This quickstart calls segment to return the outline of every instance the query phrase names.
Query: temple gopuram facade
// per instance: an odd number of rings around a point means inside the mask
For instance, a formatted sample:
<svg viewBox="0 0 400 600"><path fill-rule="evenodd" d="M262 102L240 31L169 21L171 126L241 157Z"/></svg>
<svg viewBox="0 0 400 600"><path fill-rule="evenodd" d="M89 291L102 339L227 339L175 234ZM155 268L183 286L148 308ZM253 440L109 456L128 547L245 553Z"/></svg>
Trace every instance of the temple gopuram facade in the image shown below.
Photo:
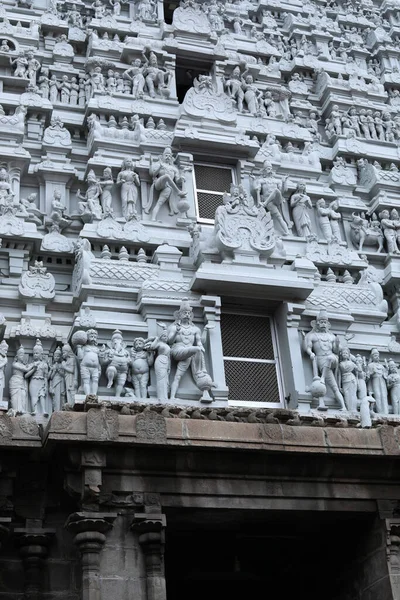
<svg viewBox="0 0 400 600"><path fill-rule="evenodd" d="M400 600L400 4L398 0L181 0L1 0L0 17L0 600L200 600L256 598L262 593L284 600Z"/></svg>

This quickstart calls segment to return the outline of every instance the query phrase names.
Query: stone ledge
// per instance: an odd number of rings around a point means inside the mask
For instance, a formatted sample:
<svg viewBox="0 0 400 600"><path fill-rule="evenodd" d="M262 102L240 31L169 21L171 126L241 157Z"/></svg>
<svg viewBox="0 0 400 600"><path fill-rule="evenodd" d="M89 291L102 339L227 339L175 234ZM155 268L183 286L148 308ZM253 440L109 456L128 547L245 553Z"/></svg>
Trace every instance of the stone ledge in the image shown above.
<svg viewBox="0 0 400 600"><path fill-rule="evenodd" d="M390 455L395 456L400 454L399 436L400 428L386 424L370 429L323 427L306 426L296 427L282 423L242 422L230 422L206 419L168 418L148 408L137 414L118 414L115 410L104 407L92 408L85 412L64 412L53 414L44 433L44 442L50 444L57 442L111 443L120 445L159 445L173 447L219 448L245 450L314 453L336 455L343 454L357 456L361 455L378 456Z"/></svg>

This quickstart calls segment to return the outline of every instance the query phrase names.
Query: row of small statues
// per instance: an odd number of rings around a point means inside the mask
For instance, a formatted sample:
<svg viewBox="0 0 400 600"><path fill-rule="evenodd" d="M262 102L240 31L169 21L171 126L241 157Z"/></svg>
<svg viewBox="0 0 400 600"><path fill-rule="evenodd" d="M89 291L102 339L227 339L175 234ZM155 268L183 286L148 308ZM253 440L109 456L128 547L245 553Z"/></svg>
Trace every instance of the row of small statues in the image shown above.
<svg viewBox="0 0 400 600"><path fill-rule="evenodd" d="M174 165L175 161L171 148L167 147L157 159L150 158L149 172L153 179L153 183L150 192L147 203L141 206L146 214L151 213L151 219L156 221L160 208L166 203L170 215L181 213L184 217L190 206L185 198L187 194L182 188L185 180L183 170ZM80 200L79 205L81 214L90 216L96 220L113 214L112 203L113 199L112 192L114 181L111 168L107 167L104 171L103 179L98 179L93 170L88 173L87 180L87 190L83 195L78 189L77 196ZM137 205L139 196L140 182L139 176L135 170L135 164L133 160L125 158L115 184L121 188L122 213L127 222L138 217Z"/></svg>
<svg viewBox="0 0 400 600"><path fill-rule="evenodd" d="M393 414L400 415L400 374L396 363L392 360L381 362L379 352L375 347L371 350L368 362L359 354L354 356L346 345L341 346L339 338L330 331L330 324L326 311L322 309L315 320L311 324L313 329L304 336L304 351L309 357L312 363L313 375L313 381L309 388L314 399L318 400L318 406L319 410L325 410L327 396L335 399L340 409L352 412L360 411L362 426L371 426L370 409L379 414L389 414L390 407Z"/></svg>
<svg viewBox="0 0 400 600"><path fill-rule="evenodd" d="M157 56L148 49L142 51L142 59L138 58L121 74L112 69L107 69L107 76L103 75L101 66L94 66L88 74L74 75L70 78L65 73L59 81L56 74L50 75L50 69L44 66L35 58L33 51L21 51L17 57L10 59L11 64L15 67L14 76L29 79L31 85L37 86L41 96L53 103L60 102L67 104L83 106L89 101L94 92L107 93L121 93L130 94L137 98L142 98L146 94L154 98L157 94L167 98L169 94L169 85L173 74L168 68L159 66ZM66 37L63 33L63 44L72 48L66 41ZM0 50L6 51L4 45ZM145 55L149 51L149 57Z"/></svg>
<svg viewBox="0 0 400 600"><path fill-rule="evenodd" d="M352 107L346 112L340 110L338 105L334 105L329 117L326 120L325 128L329 139L334 135L345 135L375 140L393 142L400 139L400 115L396 115L392 117L388 111L382 112L369 109L359 109Z"/></svg>
<svg viewBox="0 0 400 600"><path fill-rule="evenodd" d="M85 15L78 10L76 4L66 5L59 0L51 0L50 12L56 15L61 19L66 21L68 25L82 29L88 25L93 17L98 20L109 16L120 17L123 5L131 5L131 0L111 0L105 1L99 0L95 0L91 3L90 8ZM157 20L157 8L155 0L134 0L135 10L134 20L153 22Z"/></svg>
<svg viewBox="0 0 400 600"><path fill-rule="evenodd" d="M119 330L115 330L108 345L98 346L98 334L95 329L79 330L72 335L71 342L55 349L51 362L46 358L41 341L37 340L32 352L33 360L29 363L26 351L22 346L17 350L12 366L12 372L9 382L10 414L15 416L23 413L43 414L73 407L76 393L80 391L85 395L97 395L100 378L104 369L108 388L115 397L127 396L138 399L147 399L151 368L154 368L157 397L160 401L175 400L183 375L190 369L194 383L203 394L208 394L215 385L207 371L205 363L205 348L208 326L202 332L193 322L193 311L187 300L183 300L173 322L169 327L160 322L160 335L145 339L140 337L135 339L132 348L128 349ZM7 363L8 344L4 339L0 344L0 399L2 399L5 385L5 370ZM176 366L174 377L170 385L172 360ZM125 387L130 382L133 387ZM51 412L49 408L49 399L51 404Z"/></svg>

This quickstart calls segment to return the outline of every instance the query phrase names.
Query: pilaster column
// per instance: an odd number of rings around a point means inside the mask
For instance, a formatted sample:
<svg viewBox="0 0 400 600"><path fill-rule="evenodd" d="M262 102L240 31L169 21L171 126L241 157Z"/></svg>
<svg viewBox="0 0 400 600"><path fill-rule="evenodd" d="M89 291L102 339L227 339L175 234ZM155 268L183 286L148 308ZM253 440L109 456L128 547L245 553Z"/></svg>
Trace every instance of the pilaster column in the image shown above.
<svg viewBox="0 0 400 600"><path fill-rule="evenodd" d="M82 600L100 600L100 553L106 540L106 532L112 528L113 522L117 515L116 514L90 513L72 513L67 520L65 526L71 533L75 534L74 541L78 548L81 554L82 576Z"/></svg>
<svg viewBox="0 0 400 600"><path fill-rule="evenodd" d="M44 562L48 554L48 548L55 531L51 529L34 528L29 526L25 528L18 528L14 530L19 548L19 552L23 562L25 579L24 582L24 596L25 600L39 600L42 596L43 578Z"/></svg>
<svg viewBox="0 0 400 600"><path fill-rule="evenodd" d="M166 600L166 586L164 568L164 553L166 520L164 514L152 514L140 513L135 515L131 527L132 530L138 533L138 539L144 554L146 570L147 592L147 600Z"/></svg>
<svg viewBox="0 0 400 600"><path fill-rule="evenodd" d="M393 600L400 600L400 519L386 519L386 529L387 535L386 539L387 547L387 554L389 575L393 594Z"/></svg>

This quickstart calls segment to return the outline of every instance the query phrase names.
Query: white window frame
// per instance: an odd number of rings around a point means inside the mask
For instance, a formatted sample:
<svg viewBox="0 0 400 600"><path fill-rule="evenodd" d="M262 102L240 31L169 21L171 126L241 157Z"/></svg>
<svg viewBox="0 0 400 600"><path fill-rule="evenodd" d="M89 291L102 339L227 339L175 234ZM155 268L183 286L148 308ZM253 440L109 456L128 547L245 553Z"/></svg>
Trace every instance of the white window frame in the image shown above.
<svg viewBox="0 0 400 600"><path fill-rule="evenodd" d="M223 197L224 193L229 193L229 190L222 192L206 189L197 189L196 175L195 170L197 165L198 166L210 167L215 168L226 169L230 170L232 177L232 184L236 184L237 179L236 174L236 170L234 166L230 165L225 165L217 163L208 163L204 162L194 161L193 176L194 194L196 210L196 215L198 223L210 224L214 224L215 219L208 219L200 217L197 193L208 193L213 194L217 196Z"/></svg>
<svg viewBox="0 0 400 600"><path fill-rule="evenodd" d="M232 400L228 399L228 406L234 407L285 408L285 401L284 390L281 366L281 359L280 355L275 321L272 315L250 312L239 312L232 309L222 309L222 313L243 316L266 318L269 320L270 324L272 343L273 345L274 359L260 359L241 357L226 357L223 353L224 370L225 368L225 361L237 361L253 363L274 364L277 380L278 390L280 402ZM220 326L223 327L223 321Z"/></svg>

